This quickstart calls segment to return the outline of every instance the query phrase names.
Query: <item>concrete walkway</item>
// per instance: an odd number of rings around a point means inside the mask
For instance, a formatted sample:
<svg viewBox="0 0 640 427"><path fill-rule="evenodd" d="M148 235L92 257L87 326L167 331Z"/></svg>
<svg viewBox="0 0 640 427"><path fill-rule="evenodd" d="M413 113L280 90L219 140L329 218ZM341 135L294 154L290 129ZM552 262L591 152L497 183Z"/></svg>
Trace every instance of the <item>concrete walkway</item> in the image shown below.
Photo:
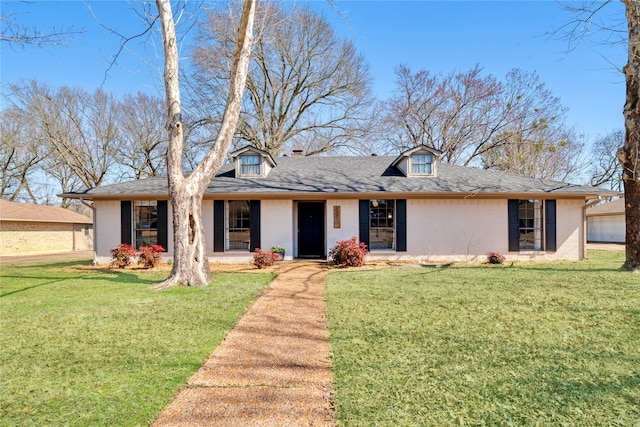
<svg viewBox="0 0 640 427"><path fill-rule="evenodd" d="M291 262L248 311L240 321L160 416L153 425L160 426L334 426L331 384L330 350L326 320L325 293L326 266L323 262Z"/></svg>

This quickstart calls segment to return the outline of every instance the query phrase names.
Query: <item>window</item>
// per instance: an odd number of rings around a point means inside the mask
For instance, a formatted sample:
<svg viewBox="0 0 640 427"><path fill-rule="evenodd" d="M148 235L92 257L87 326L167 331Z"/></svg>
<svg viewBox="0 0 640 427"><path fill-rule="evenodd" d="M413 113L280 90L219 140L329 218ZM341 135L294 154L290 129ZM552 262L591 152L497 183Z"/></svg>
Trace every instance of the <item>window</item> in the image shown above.
<svg viewBox="0 0 640 427"><path fill-rule="evenodd" d="M228 201L226 213L226 235L225 250L250 250L250 203L246 200L239 200L237 201Z"/></svg>
<svg viewBox="0 0 640 427"><path fill-rule="evenodd" d="M428 175L432 174L432 155L425 153L416 153L411 156L411 174L418 175Z"/></svg>
<svg viewBox="0 0 640 427"><path fill-rule="evenodd" d="M369 248L372 250L394 250L395 216L395 200L370 200L370 213L369 217L370 221L369 228L370 232L369 239Z"/></svg>
<svg viewBox="0 0 640 427"><path fill-rule="evenodd" d="M261 174L260 155L242 155L241 158L241 172L240 170L242 176L257 176Z"/></svg>
<svg viewBox="0 0 640 427"><path fill-rule="evenodd" d="M543 231L542 208L543 204L541 200L518 200L519 236L519 250L543 250Z"/></svg>
<svg viewBox="0 0 640 427"><path fill-rule="evenodd" d="M158 216L157 201L134 201L133 205L134 227L134 235L135 247L138 248L145 246L158 245Z"/></svg>

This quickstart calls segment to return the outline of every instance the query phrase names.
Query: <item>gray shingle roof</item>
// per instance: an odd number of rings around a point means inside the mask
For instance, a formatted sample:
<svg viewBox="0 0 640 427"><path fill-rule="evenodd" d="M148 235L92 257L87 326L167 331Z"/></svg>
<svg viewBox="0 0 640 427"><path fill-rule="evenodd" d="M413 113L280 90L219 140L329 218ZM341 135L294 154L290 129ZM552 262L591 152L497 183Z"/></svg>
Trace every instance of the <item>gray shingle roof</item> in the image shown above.
<svg viewBox="0 0 640 427"><path fill-rule="evenodd" d="M605 215L625 215L625 198L621 198L616 200L609 202L602 203L598 205L590 207L586 211L586 216Z"/></svg>
<svg viewBox="0 0 640 427"><path fill-rule="evenodd" d="M236 178L233 164L226 164L211 182L206 193L210 196L224 195L283 196L302 194L321 194L327 198L333 195L382 194L395 193L425 195L465 194L523 194L581 196L588 197L612 195L616 193L591 187L537 179L485 170L440 163L437 177L406 177L391 165L396 157L382 156L361 157L351 156L335 157L278 157L276 167L265 178ZM153 195L164 196L168 194L166 177L162 177L102 186L78 193L66 193L64 197L105 198L117 198L122 196L141 197Z"/></svg>

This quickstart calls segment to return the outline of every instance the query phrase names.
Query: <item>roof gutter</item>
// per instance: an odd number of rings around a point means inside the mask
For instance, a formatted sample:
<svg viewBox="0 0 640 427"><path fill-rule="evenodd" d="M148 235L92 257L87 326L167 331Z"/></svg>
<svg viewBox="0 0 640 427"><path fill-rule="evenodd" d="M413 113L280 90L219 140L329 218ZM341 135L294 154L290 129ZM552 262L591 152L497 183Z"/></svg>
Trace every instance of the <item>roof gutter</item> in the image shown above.
<svg viewBox="0 0 640 427"><path fill-rule="evenodd" d="M209 200L223 199L228 200L268 199L314 200L355 198L362 199L399 198L453 198L457 199L482 198L507 198L530 199L534 198L547 199L558 197L600 201L602 198L619 196L623 193L596 189L594 193L588 192L557 191L547 192L543 191L531 192L497 192L469 191L459 192L443 191L437 192L377 191L313 191L270 191L258 192L254 191L240 192L205 192L204 199ZM84 194L64 193L61 197L83 200L169 200L169 193L131 193L109 194Z"/></svg>

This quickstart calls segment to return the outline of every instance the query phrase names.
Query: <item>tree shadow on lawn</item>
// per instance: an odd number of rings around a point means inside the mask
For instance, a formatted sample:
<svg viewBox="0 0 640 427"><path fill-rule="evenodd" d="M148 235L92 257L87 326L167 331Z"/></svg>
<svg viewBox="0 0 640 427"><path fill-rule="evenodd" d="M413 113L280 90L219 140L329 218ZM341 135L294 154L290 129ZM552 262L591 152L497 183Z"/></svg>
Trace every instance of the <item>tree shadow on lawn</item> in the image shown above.
<svg viewBox="0 0 640 427"><path fill-rule="evenodd" d="M19 293L46 286L52 285L70 280L95 280L95 279L118 284L145 284L149 285L157 283L160 279L156 278L142 278L135 274L118 270L108 269L91 269L91 274L87 274L87 268L78 266L78 262L70 262L72 261L43 264L33 264L17 266L12 266L11 270L19 270L13 274L1 274L0 278L7 279L18 279L43 280L44 282L1 293L0 298ZM71 268L77 272L85 272L81 275L70 274L63 271L59 272L61 274L39 275L35 275L30 271L31 274L20 274L20 270L32 270L36 267L44 269Z"/></svg>

